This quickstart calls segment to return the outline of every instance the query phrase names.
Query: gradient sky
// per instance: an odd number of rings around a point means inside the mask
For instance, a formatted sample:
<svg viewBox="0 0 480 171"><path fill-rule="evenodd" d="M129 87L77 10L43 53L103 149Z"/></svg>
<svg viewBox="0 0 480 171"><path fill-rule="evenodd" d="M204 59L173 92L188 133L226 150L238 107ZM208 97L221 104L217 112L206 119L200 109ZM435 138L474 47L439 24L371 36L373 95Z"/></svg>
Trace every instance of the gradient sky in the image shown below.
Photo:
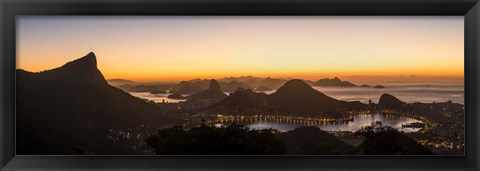
<svg viewBox="0 0 480 171"><path fill-rule="evenodd" d="M156 16L129 17L121 16L19 16L17 20L17 68L35 72L58 67L67 62L83 56L93 49L97 57L98 67L107 78L121 78L139 81L176 81L197 78L219 78L227 76L240 76L245 75L315 79L334 76L364 79L368 77L384 78L389 77L446 78L463 78L464 38L464 25L463 16L407 16L363 17L355 16L336 17L332 16L286 17L232 17Z"/></svg>

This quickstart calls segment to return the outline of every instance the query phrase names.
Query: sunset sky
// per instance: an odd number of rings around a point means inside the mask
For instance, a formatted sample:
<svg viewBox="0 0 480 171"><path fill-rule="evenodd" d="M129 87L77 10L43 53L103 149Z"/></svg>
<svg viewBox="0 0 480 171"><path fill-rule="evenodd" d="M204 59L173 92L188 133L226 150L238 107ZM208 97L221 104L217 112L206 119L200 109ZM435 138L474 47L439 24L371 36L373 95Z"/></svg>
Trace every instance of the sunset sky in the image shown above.
<svg viewBox="0 0 480 171"><path fill-rule="evenodd" d="M140 17L110 16L19 16L17 20L17 68L35 72L58 67L67 62L83 56L93 49L97 57L98 67L107 78L122 78L137 81L177 81L198 78L219 78L227 76L238 76L249 75L265 77L291 77L315 80L321 78L335 76L354 79L399 77L436 78L463 78L464 36L464 25L463 16L452 16L352 17L315 16L303 17L299 16L293 17L225 17L205 16L201 17L187 16L144 16Z"/></svg>

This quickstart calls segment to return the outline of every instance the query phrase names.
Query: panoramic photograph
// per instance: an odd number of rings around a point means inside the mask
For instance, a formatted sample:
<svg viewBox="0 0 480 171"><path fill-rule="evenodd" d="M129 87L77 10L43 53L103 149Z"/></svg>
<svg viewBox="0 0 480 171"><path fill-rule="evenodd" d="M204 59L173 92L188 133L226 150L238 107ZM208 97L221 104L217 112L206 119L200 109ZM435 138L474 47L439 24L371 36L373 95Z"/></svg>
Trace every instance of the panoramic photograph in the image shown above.
<svg viewBox="0 0 480 171"><path fill-rule="evenodd" d="M25 15L16 17L16 155L23 155L412 155L461 156L465 155L464 56L464 16L31 16Z"/></svg>

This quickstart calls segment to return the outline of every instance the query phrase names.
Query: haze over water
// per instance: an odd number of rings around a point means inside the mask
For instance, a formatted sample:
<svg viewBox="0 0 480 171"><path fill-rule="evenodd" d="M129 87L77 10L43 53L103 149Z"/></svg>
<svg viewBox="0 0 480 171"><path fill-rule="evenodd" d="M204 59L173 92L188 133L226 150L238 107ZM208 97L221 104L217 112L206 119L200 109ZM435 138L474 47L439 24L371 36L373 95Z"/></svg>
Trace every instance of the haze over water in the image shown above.
<svg viewBox="0 0 480 171"><path fill-rule="evenodd" d="M360 101L363 103L368 103L371 99L373 103L377 103L381 95L385 93L391 94L403 101L408 103L421 102L426 103L451 101L455 103L459 103L464 104L464 85L460 83L386 83L382 84L387 88L379 89L370 87L364 88L366 87L319 87L317 86L313 88L327 95L340 100L349 101ZM185 100L170 99L166 97L171 93L161 94L156 94L156 95L146 92L129 92L134 96L158 102L166 102L175 103ZM270 94L276 91L274 90L270 91L266 91L265 93ZM182 94L186 96L190 94ZM299 98L294 100L300 100Z"/></svg>
<svg viewBox="0 0 480 171"><path fill-rule="evenodd" d="M464 103L464 85L459 83L387 83L383 84L386 88L381 89L357 87L348 88L332 87L313 87L321 92L334 98L346 101L360 101L367 104L369 100L377 104L381 95L385 93L391 94L403 101L408 103L421 102L426 103L451 101L455 103Z"/></svg>

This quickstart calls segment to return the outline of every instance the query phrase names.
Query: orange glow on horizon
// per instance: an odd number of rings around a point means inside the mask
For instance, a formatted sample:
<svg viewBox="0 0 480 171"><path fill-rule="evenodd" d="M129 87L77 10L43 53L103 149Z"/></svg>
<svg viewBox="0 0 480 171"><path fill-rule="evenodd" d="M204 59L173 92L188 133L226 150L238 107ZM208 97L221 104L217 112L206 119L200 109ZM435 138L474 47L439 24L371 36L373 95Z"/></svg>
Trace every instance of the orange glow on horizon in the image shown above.
<svg viewBox="0 0 480 171"><path fill-rule="evenodd" d="M29 16L18 18L17 68L37 72L58 67L67 62L86 55L92 48L97 57L97 65L107 79L119 78L142 82L159 82L188 80L198 78L204 79L229 77L248 76L280 78L300 78L314 81L325 77L356 78L360 81L375 77L398 77L453 78L460 79L464 77L464 63L463 17L448 16L428 17L424 16L398 17L327 17L323 16L309 17L197 17L190 16L178 17L70 17Z"/></svg>
<svg viewBox="0 0 480 171"><path fill-rule="evenodd" d="M219 79L227 77L238 77L245 76L281 78L293 78L304 79L314 81L324 78L329 78L338 77L342 78L355 77L361 77L365 78L372 77L389 77L393 78L398 77L413 77L436 78L457 78L459 79L464 77L463 71L420 71L424 74L419 74L418 75L419 71L402 72L394 72L396 71L388 72L383 71L381 72L355 72L333 73L228 73L202 73L198 74L190 73L181 73L174 75L143 74L133 75L120 75L105 73L103 73L106 78L109 79L121 78L139 82L155 82L159 81L168 82L176 82L194 79Z"/></svg>

